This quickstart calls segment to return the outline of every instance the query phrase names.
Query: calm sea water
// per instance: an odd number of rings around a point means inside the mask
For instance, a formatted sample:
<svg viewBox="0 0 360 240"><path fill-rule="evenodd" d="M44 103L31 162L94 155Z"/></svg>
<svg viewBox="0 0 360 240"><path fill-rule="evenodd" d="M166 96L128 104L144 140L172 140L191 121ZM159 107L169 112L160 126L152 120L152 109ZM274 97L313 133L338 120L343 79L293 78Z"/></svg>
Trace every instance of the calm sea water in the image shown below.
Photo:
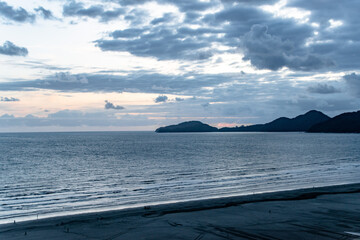
<svg viewBox="0 0 360 240"><path fill-rule="evenodd" d="M148 132L94 132L90 133L0 133L0 223L87 212L124 208L162 203L211 198L308 187L360 182L360 134L317 134L295 133L205 133L159 134Z"/></svg>

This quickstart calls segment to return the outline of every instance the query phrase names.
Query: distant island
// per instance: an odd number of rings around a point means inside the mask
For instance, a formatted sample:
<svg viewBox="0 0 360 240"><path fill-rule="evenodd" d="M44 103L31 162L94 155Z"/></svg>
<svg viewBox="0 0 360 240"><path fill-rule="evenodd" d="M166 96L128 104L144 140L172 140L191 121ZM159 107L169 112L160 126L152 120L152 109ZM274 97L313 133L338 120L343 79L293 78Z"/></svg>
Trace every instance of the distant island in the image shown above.
<svg viewBox="0 0 360 240"><path fill-rule="evenodd" d="M155 130L159 133L168 132L217 132L219 129L215 127L210 126L199 121L187 121L189 122L184 122L177 125L172 125L164 127L161 127Z"/></svg>
<svg viewBox="0 0 360 240"><path fill-rule="evenodd" d="M284 117L279 118L271 122L263 124L259 124L247 126L243 126L231 128L222 128L218 131L225 132L303 132L309 130L313 125L324 122L331 118L319 111L312 110L304 114L291 119Z"/></svg>
<svg viewBox="0 0 360 240"><path fill-rule="evenodd" d="M335 133L360 133L360 111L356 111L358 112L354 112L344 113L339 115L324 122L316 124L309 129L308 132L314 132Z"/></svg>
<svg viewBox="0 0 360 240"><path fill-rule="evenodd" d="M336 133L360 133L360 111L349 113L344 113L333 118L330 117L319 111L311 110L311 111L293 118L282 117L268 123L262 124L258 124L247 126L241 126L220 128L220 129L198 121L190 121L181 123L176 125L172 125L156 129L156 133L185 132L313 132Z"/></svg>

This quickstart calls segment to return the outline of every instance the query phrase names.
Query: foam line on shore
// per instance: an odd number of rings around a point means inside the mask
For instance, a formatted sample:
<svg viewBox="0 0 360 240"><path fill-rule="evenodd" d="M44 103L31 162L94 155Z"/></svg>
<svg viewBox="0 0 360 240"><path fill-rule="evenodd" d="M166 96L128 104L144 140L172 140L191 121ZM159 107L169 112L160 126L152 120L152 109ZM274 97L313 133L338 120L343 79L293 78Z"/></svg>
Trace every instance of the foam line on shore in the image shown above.
<svg viewBox="0 0 360 240"><path fill-rule="evenodd" d="M264 202L279 201L290 201L314 199L322 195L347 194L354 193L360 193L360 183L356 183L354 184L339 185L331 186L299 189L275 192L261 193L257 194L229 197L201 200L155 205L145 206L119 210L112 210L101 212L78 214L35 220L26 221L14 224L4 224L0 225L0 233L18 227L30 226L35 225L38 227L43 227L56 224L64 225L76 222L83 222L101 219L110 219L122 217L138 216L139 215L145 217L155 217L169 214L201 211L224 208L241 205L243 204Z"/></svg>

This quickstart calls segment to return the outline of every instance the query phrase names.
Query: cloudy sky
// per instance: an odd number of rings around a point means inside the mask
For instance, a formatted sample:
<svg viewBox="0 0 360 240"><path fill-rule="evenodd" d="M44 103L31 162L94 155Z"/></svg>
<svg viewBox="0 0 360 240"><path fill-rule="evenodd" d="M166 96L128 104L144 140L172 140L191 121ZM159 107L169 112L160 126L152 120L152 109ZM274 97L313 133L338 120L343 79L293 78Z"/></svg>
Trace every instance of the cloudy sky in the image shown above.
<svg viewBox="0 0 360 240"><path fill-rule="evenodd" d="M200 120L218 127L267 122L281 116L293 117L313 109L319 110L331 116L344 112L358 110L360 105L360 13L360 0L314 0L310 1L294 0L73 0L48 0L36 1L0 0L0 131L74 131L97 130L153 130L159 126L190 120Z"/></svg>

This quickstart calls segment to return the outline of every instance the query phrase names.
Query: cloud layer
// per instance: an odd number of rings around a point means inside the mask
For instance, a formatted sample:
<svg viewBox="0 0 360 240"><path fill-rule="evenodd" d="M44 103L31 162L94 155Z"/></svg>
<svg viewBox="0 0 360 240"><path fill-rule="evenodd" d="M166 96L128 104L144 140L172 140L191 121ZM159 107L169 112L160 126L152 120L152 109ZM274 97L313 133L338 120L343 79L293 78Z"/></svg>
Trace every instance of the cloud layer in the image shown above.
<svg viewBox="0 0 360 240"><path fill-rule="evenodd" d="M31 23L35 21L35 15L33 14L31 14L23 8L20 8L22 7L16 9L11 6L9 6L6 2L0 1L0 16L6 19L22 23L26 22L30 22Z"/></svg>
<svg viewBox="0 0 360 240"><path fill-rule="evenodd" d="M350 73L352 74L346 75L345 74L344 79L353 93L358 97L360 97L360 75L359 75L355 73Z"/></svg>
<svg viewBox="0 0 360 240"><path fill-rule="evenodd" d="M309 86L307 90L311 93L326 94L331 94L340 92L341 91L333 86L326 84L322 84L320 83L315 86Z"/></svg>
<svg viewBox="0 0 360 240"><path fill-rule="evenodd" d="M28 55L28 51L27 48L17 46L11 42L10 41L6 41L1 47L0 45L0 54L12 56L26 56Z"/></svg>
<svg viewBox="0 0 360 240"><path fill-rule="evenodd" d="M106 100L105 101L105 107L104 105L105 109L108 109L121 110L125 109L123 106L115 105L112 103Z"/></svg>
<svg viewBox="0 0 360 240"><path fill-rule="evenodd" d="M245 34L243 43L245 48L245 53L244 60L250 60L252 65L260 69L264 69L277 70L283 67L287 67L294 70L309 71L332 66L335 64L329 60L323 59L315 55L309 54L306 49L305 49L300 46L296 46L296 42L288 40L283 40L279 37L268 34L268 27L264 25L253 25L248 33Z"/></svg>
<svg viewBox="0 0 360 240"><path fill-rule="evenodd" d="M158 96L154 101L156 103L166 102L168 99L169 98L165 95L160 95L162 96Z"/></svg>
<svg viewBox="0 0 360 240"><path fill-rule="evenodd" d="M0 102L14 102L21 101L17 98L11 97L0 97Z"/></svg>
<svg viewBox="0 0 360 240"><path fill-rule="evenodd" d="M82 17L97 18L101 19L99 20L105 22L118 18L121 15L125 13L124 9L122 8L118 8L110 10L105 10L104 6L102 5L92 5L88 7L85 7L83 3L74 1L70 1L64 5L63 8L63 16L68 17Z"/></svg>

